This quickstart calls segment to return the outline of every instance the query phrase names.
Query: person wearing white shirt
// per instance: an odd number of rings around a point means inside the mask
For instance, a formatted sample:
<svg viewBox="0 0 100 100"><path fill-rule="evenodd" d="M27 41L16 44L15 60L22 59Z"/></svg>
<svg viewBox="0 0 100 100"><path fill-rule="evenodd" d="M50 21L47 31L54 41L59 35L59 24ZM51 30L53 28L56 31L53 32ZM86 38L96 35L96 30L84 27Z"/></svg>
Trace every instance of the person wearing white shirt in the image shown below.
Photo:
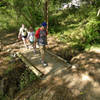
<svg viewBox="0 0 100 100"><path fill-rule="evenodd" d="M35 43L35 32L34 32L32 27L30 27L28 33L28 39L30 43L30 44L33 48L33 52L35 53L36 52L35 47L36 49L35 45L34 41Z"/></svg>
<svg viewBox="0 0 100 100"><path fill-rule="evenodd" d="M27 43L27 27L26 29L23 23L19 31L18 38L20 38L20 36L23 41L25 47L28 48Z"/></svg>

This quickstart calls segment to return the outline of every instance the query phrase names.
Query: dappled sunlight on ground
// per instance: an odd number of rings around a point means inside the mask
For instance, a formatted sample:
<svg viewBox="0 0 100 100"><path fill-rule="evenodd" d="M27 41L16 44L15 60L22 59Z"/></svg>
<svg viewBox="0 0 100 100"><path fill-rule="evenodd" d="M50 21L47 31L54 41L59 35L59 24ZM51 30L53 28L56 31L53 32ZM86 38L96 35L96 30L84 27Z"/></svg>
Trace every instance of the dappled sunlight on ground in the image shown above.
<svg viewBox="0 0 100 100"><path fill-rule="evenodd" d="M36 84L31 84L31 85L27 91L27 89L21 94L19 96L20 99L15 99L18 100L23 100L20 98L24 98L24 96L28 96L32 97L32 100L100 100L100 54L95 52L85 52L78 55L71 60L71 64L73 64L70 66L66 63L65 63L54 57L46 53L46 61L48 64L48 66L47 67L43 67L40 61L40 55L38 49L36 54L34 54L33 50L27 49L24 47L22 41L21 41L12 44L12 43L4 47L4 51L8 51L10 53L13 51L20 52L37 68L42 72L44 73L44 75L38 83L38 85L36 89L37 90L35 93L31 93L30 95L30 91L35 91L34 87L35 89ZM7 66L1 65L2 64L5 62L6 65L8 63L5 61L10 59L5 57L1 60L0 58L0 72L1 74L7 67ZM11 34L4 36L7 38L13 36L13 34ZM0 54L3 56L5 56L5 54ZM54 41L54 39L51 39L51 41ZM59 44L55 44L55 48L57 45ZM11 41L14 39L10 39ZM63 47L62 45L61 47ZM52 45L52 42L51 43Z"/></svg>
<svg viewBox="0 0 100 100"><path fill-rule="evenodd" d="M5 38L8 38L13 36L15 34L13 33L11 34L6 34Z"/></svg>
<svg viewBox="0 0 100 100"><path fill-rule="evenodd" d="M82 74L82 81L90 81L91 79L88 75Z"/></svg>
<svg viewBox="0 0 100 100"><path fill-rule="evenodd" d="M17 39L17 33L13 32L14 33L1 33L0 36L0 40L2 40L2 43L6 46L11 44L16 43Z"/></svg>

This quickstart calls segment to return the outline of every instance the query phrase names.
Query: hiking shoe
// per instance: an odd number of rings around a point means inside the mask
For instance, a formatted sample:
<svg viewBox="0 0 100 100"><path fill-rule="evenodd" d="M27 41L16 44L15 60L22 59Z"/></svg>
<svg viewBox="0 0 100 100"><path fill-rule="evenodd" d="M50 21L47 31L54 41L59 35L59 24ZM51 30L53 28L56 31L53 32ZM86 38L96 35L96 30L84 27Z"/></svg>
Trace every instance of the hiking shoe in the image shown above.
<svg viewBox="0 0 100 100"><path fill-rule="evenodd" d="M49 65L47 63L43 63L44 68L45 67Z"/></svg>
<svg viewBox="0 0 100 100"><path fill-rule="evenodd" d="M42 63L44 67L48 66L48 64L46 62L42 61L40 62Z"/></svg>

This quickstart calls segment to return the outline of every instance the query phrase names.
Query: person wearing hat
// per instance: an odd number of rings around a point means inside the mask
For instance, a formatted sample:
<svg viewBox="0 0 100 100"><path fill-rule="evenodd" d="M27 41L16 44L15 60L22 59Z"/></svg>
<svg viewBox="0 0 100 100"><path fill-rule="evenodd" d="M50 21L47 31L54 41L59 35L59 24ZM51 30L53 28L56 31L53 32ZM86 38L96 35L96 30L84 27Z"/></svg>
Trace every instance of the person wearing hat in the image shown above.
<svg viewBox="0 0 100 100"><path fill-rule="evenodd" d="M46 30L47 25L46 22L44 22L40 25L42 26L36 31L35 38L35 45L37 41L39 46L41 57L41 63L44 65L42 66L47 66L48 65L45 61L45 47L47 44L47 34L48 34Z"/></svg>

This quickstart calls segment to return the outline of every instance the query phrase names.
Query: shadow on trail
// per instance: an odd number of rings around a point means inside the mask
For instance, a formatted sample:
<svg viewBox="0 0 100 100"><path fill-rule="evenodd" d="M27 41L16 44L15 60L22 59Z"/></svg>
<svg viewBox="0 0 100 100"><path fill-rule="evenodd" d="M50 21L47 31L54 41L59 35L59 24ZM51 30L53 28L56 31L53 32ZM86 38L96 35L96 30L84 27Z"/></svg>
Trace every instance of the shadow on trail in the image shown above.
<svg viewBox="0 0 100 100"><path fill-rule="evenodd" d="M76 64L74 68L74 66L70 67L66 64L65 64L61 61L56 59L56 58L51 56L47 54L46 55L46 61L48 62L48 66L46 67L41 66L41 64L39 60L40 58L39 56L35 58L33 57L32 59L29 55L33 56L32 55L32 52L24 54L28 56L32 61L34 65L36 65L37 68L40 68L41 71L45 72L45 76L42 78L40 84L39 82L39 86L41 89L34 95L33 93L32 99L39 100L48 100L46 99L53 100L67 100L65 99L72 100L99 100L100 98L100 67L99 69L100 63L100 54L93 52L87 52L79 54L79 55L72 59L71 63L74 64Z"/></svg>
<svg viewBox="0 0 100 100"><path fill-rule="evenodd" d="M10 33L4 32L5 33L1 32L0 35L0 39L2 42L4 46L6 46L17 42L17 33L15 32Z"/></svg>
<svg viewBox="0 0 100 100"><path fill-rule="evenodd" d="M86 52L79 54L71 60L71 64L76 64L76 67L70 67L65 64L61 61L47 54L46 55L46 61L48 62L48 66L46 67L41 66L39 53L38 56L34 55L35 54L31 51L24 53L28 59L30 59L34 65L38 68L40 68L40 71L46 72L46 74L41 80L38 84L39 84L39 88L37 87L39 89L35 95L34 94L33 92L32 96L33 100L67 100L65 99L72 100L100 100L100 67L99 69L100 63L100 55L99 53L91 52ZM12 42L9 44L15 43L15 42L17 35L16 33L6 34L5 32L5 36L4 34L2 38L0 33L0 39L5 39L4 41L5 45L7 45L9 40ZM30 86L33 87L34 87L34 84ZM26 95L30 94L26 92ZM20 99L19 99L17 100L22 100ZM31 87L30 89L32 89Z"/></svg>
<svg viewBox="0 0 100 100"><path fill-rule="evenodd" d="M73 57L73 58L70 62L73 64L77 64L79 66L78 69L78 70L82 70L83 68L84 71L88 71L92 73L95 73L100 70L100 53L92 52L85 52L80 54L75 57Z"/></svg>
<svg viewBox="0 0 100 100"><path fill-rule="evenodd" d="M89 63L88 62L87 57L91 58L90 57L91 54L91 57L93 53L91 53L88 55L86 55L86 63L88 63L89 65L90 69L88 67L85 71L80 65L78 69L78 67L69 69L70 70L66 70L68 69L63 67L55 71L46 77L43 81L44 81L43 83L46 87L47 85L47 90L49 90L46 95L50 95L51 92L52 97L53 98L49 100L65 100L68 98L66 97L71 97L67 100L99 100L100 98L100 70L99 65L100 67L100 62L98 62L95 61L97 59L100 61L100 58L96 58L95 58L97 54L95 52L93 56L94 58L95 60L94 61L93 60L91 64ZM64 87L63 91L61 91L60 95L59 93L59 97L57 94L59 90L60 92L60 88L58 87ZM67 95L68 93L64 90L67 90L65 89L70 90L70 92L69 96ZM92 72L92 70L94 72L94 76ZM94 67L94 69L92 69L90 68ZM52 92L53 90L53 94L52 96ZM97 56L100 57L100 55ZM65 97L64 95L65 92ZM96 67L95 65L96 63ZM52 86L52 90L51 88ZM56 94L56 98L55 96ZM56 99L53 99L54 98ZM58 99L59 98L61 99Z"/></svg>

